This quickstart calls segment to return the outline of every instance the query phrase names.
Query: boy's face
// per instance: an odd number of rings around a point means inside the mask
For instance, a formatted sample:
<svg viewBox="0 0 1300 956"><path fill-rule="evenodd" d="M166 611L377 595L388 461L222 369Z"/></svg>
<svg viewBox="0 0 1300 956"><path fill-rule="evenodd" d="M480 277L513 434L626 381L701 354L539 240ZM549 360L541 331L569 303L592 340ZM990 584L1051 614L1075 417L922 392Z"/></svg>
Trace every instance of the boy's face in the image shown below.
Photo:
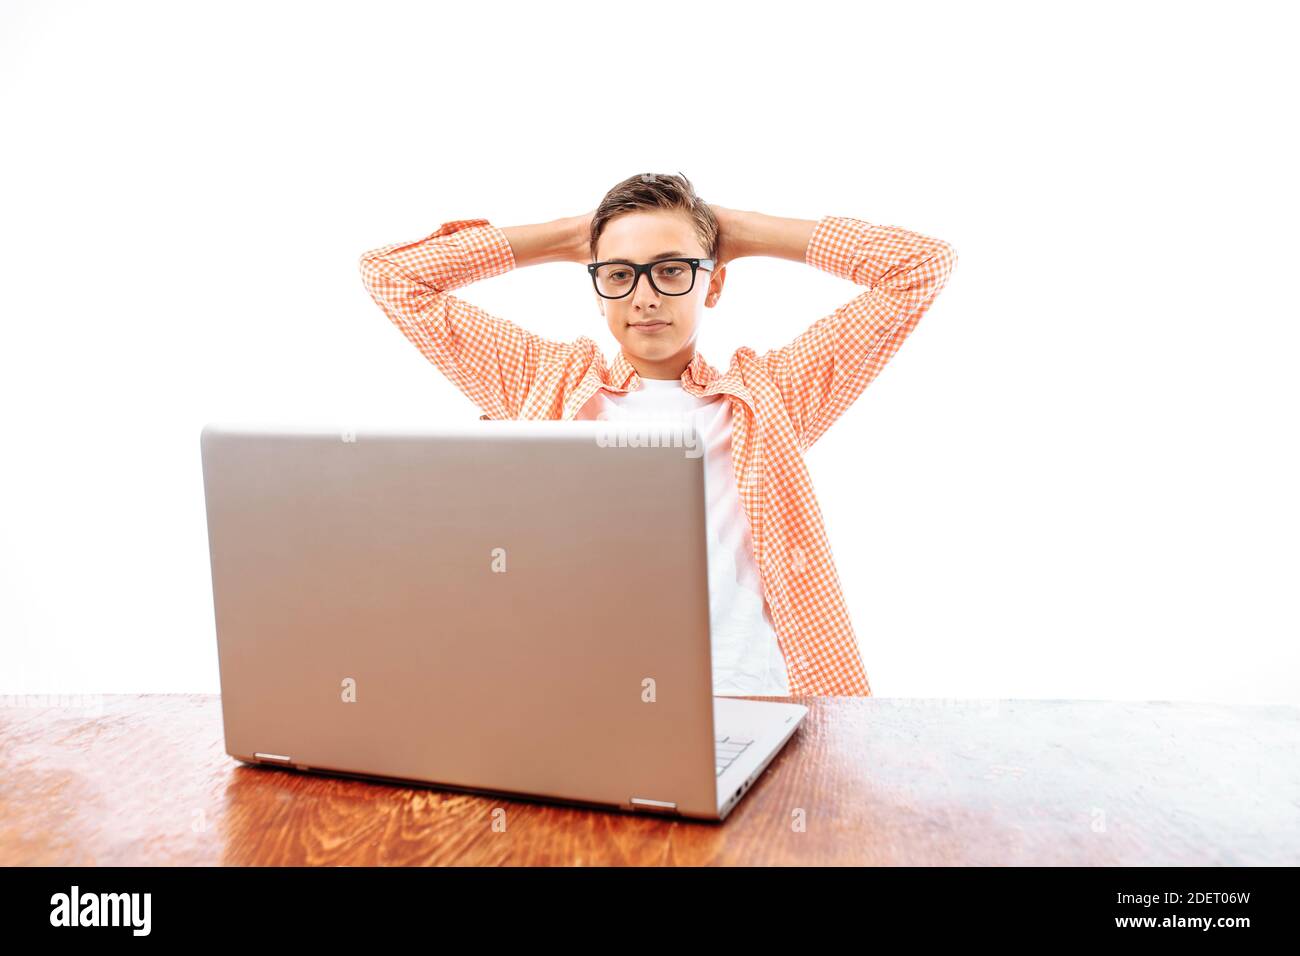
<svg viewBox="0 0 1300 956"><path fill-rule="evenodd" d="M592 291L611 331L629 359L641 359L640 365L662 371L665 378L680 374L694 354L695 342L702 309L716 305L725 279L725 266L715 264L714 271L698 270L692 290L684 295L661 295L645 275L640 276L633 291L623 298L607 299ZM638 264L671 257L707 258L690 219L680 211L649 210L622 214L607 223L598 242L596 262L624 258Z"/></svg>

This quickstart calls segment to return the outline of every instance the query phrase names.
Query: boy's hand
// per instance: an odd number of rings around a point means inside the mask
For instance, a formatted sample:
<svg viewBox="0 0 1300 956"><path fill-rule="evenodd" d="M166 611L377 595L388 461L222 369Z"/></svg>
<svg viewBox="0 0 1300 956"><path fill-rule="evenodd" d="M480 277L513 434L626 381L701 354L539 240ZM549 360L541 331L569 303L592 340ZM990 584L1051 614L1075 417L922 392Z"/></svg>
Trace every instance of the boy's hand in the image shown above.
<svg viewBox="0 0 1300 956"><path fill-rule="evenodd" d="M574 232L573 249L571 256L572 261L585 265L592 261L591 257L590 238L591 224L595 213L595 209L570 219Z"/></svg>
<svg viewBox="0 0 1300 956"><path fill-rule="evenodd" d="M712 204L707 204L718 222L719 232L715 269L743 255L743 251L738 241L736 211L728 208Z"/></svg>

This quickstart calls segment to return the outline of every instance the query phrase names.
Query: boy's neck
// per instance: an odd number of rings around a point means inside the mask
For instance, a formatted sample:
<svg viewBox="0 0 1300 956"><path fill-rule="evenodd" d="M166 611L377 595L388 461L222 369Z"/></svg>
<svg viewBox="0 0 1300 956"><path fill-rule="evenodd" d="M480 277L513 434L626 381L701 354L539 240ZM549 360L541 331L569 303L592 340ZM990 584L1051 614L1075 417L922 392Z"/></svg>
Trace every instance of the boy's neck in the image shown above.
<svg viewBox="0 0 1300 956"><path fill-rule="evenodd" d="M680 379L692 361L694 354L693 350L683 355L677 355L662 361L653 361L629 355L626 351L623 352L624 358L636 371L640 378L658 380L671 380Z"/></svg>

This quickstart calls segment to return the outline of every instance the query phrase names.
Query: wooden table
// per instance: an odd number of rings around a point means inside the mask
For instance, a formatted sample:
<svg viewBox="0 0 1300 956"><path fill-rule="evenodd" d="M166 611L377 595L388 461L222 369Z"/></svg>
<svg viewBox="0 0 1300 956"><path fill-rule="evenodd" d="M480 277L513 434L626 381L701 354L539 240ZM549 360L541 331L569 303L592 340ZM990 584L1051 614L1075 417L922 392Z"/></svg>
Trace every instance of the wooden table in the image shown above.
<svg viewBox="0 0 1300 956"><path fill-rule="evenodd" d="M811 698L804 725L724 824L684 821L246 766L225 754L217 695L109 695L83 702L0 697L0 864L7 865L1021 865L1297 865L1300 855L1300 709L1284 706L1239 706L1177 702ZM506 830L493 827L495 808L506 808Z"/></svg>

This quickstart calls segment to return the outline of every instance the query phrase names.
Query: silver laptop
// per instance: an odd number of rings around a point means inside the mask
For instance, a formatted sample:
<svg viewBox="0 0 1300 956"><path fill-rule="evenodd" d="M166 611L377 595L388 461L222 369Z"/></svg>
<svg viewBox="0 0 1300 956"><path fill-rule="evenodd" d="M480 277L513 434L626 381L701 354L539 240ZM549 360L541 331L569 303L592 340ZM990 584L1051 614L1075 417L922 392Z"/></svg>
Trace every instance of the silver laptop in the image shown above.
<svg viewBox="0 0 1300 956"><path fill-rule="evenodd" d="M620 810L722 821L802 723L806 706L712 696L704 465L699 433L679 421L487 421L406 429L207 425L201 443L226 751L245 763Z"/></svg>

